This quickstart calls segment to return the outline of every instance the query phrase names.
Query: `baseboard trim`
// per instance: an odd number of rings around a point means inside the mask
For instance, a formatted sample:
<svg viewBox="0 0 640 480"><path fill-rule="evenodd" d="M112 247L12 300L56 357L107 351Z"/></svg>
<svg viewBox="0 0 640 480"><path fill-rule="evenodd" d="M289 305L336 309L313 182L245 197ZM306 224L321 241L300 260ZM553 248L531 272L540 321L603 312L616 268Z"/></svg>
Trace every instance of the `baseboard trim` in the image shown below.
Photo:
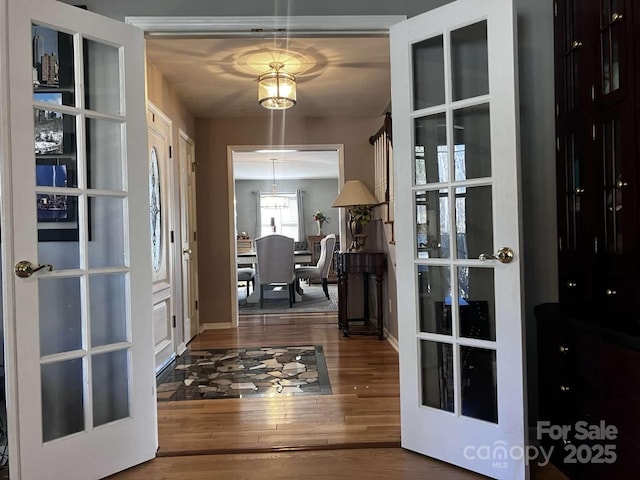
<svg viewBox="0 0 640 480"><path fill-rule="evenodd" d="M200 334L201 333L206 330L228 329L233 327L232 326L232 322L222 322L218 323L205 323L201 324L200 330Z"/></svg>
<svg viewBox="0 0 640 480"><path fill-rule="evenodd" d="M385 328L384 330L384 334L387 341L394 349L395 351L399 353L399 343L397 339L391 335L389 331Z"/></svg>

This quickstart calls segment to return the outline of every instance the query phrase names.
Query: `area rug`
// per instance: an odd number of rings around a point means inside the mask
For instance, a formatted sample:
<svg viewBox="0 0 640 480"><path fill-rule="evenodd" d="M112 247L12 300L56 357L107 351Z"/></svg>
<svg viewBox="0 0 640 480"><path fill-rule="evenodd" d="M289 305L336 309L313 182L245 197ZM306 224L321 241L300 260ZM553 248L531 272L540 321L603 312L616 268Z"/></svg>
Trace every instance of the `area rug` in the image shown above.
<svg viewBox="0 0 640 480"><path fill-rule="evenodd" d="M302 284L304 292L300 301L296 301L291 308L289 308L288 297L284 296L280 299L272 299L265 301L261 309L258 301L251 302L247 302L246 295L246 287L238 287L239 315L246 315L264 314L281 313L311 313L334 312L338 312L338 300L337 285L328 285L329 299L327 299L322 289L321 285L308 285ZM251 295L257 295L257 291L256 293Z"/></svg>
<svg viewBox="0 0 640 480"><path fill-rule="evenodd" d="M326 395L332 393L322 346L318 345L305 346L233 348L235 349L187 351L157 377L157 393L158 401L171 401L234 398L267 397L283 397L299 395Z"/></svg>

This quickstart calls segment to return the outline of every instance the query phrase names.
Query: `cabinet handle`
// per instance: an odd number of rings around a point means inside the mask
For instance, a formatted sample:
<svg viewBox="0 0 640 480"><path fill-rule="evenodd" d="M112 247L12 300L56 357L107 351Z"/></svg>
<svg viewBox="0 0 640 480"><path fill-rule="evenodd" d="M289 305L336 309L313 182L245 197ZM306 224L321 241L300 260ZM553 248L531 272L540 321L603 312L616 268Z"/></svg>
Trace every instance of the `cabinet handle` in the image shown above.
<svg viewBox="0 0 640 480"><path fill-rule="evenodd" d="M570 388L569 386L561 385L560 388L561 391L563 392L567 392L571 389Z"/></svg>
<svg viewBox="0 0 640 480"><path fill-rule="evenodd" d="M561 345L560 345L559 349L560 353L564 354L568 354L569 352L569 347L568 347Z"/></svg>
<svg viewBox="0 0 640 480"><path fill-rule="evenodd" d="M607 296L613 296L617 295L617 291L612 289L607 289L605 292Z"/></svg>
<svg viewBox="0 0 640 480"><path fill-rule="evenodd" d="M622 20L624 15L616 12L612 14L611 18L611 22L612 24Z"/></svg>
<svg viewBox="0 0 640 480"><path fill-rule="evenodd" d="M583 46L583 44L581 41L575 40L574 40L571 45L571 49L574 50Z"/></svg>

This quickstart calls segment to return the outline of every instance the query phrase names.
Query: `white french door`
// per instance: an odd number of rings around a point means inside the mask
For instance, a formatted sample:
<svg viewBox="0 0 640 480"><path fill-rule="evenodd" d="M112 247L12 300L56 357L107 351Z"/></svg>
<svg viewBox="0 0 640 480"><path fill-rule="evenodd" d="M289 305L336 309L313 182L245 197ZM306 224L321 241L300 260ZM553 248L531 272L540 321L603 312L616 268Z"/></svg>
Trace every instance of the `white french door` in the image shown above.
<svg viewBox="0 0 640 480"><path fill-rule="evenodd" d="M496 478L525 479L527 468L523 456L525 425L519 202L518 143L518 113L515 66L515 18L512 0L459 0L393 26L390 30L396 209L406 215L396 215L398 299L402 441L403 447Z"/></svg>
<svg viewBox="0 0 640 480"><path fill-rule="evenodd" d="M6 257L16 269L4 268L11 279L15 337L6 339L14 345L17 366L7 372L17 389L17 402L9 406L11 416L17 415L17 428L9 432L19 450L11 452L11 477L26 479L98 479L154 457L156 448L156 410L151 315L151 258L149 240L149 205L144 90L143 33L134 28L52 0L1 0L7 16L2 35L9 45L8 72L10 113L10 150L3 175L11 173L11 193L12 247Z"/></svg>

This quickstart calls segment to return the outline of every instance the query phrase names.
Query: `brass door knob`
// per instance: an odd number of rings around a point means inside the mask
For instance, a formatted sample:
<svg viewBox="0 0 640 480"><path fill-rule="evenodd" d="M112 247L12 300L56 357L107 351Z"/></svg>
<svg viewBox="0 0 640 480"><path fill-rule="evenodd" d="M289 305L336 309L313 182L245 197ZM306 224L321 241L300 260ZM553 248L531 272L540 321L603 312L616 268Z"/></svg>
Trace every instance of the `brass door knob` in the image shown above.
<svg viewBox="0 0 640 480"><path fill-rule="evenodd" d="M510 263L514 259L515 255L512 249L508 247L501 247L495 255L485 254L480 254L478 258L482 261L491 260L497 260L505 264Z"/></svg>
<svg viewBox="0 0 640 480"><path fill-rule="evenodd" d="M53 271L53 266L48 264L40 265L37 266L30 262L25 260L23 260L16 263L14 269L16 275L20 278L28 278L34 273L40 270L45 269L49 271Z"/></svg>

